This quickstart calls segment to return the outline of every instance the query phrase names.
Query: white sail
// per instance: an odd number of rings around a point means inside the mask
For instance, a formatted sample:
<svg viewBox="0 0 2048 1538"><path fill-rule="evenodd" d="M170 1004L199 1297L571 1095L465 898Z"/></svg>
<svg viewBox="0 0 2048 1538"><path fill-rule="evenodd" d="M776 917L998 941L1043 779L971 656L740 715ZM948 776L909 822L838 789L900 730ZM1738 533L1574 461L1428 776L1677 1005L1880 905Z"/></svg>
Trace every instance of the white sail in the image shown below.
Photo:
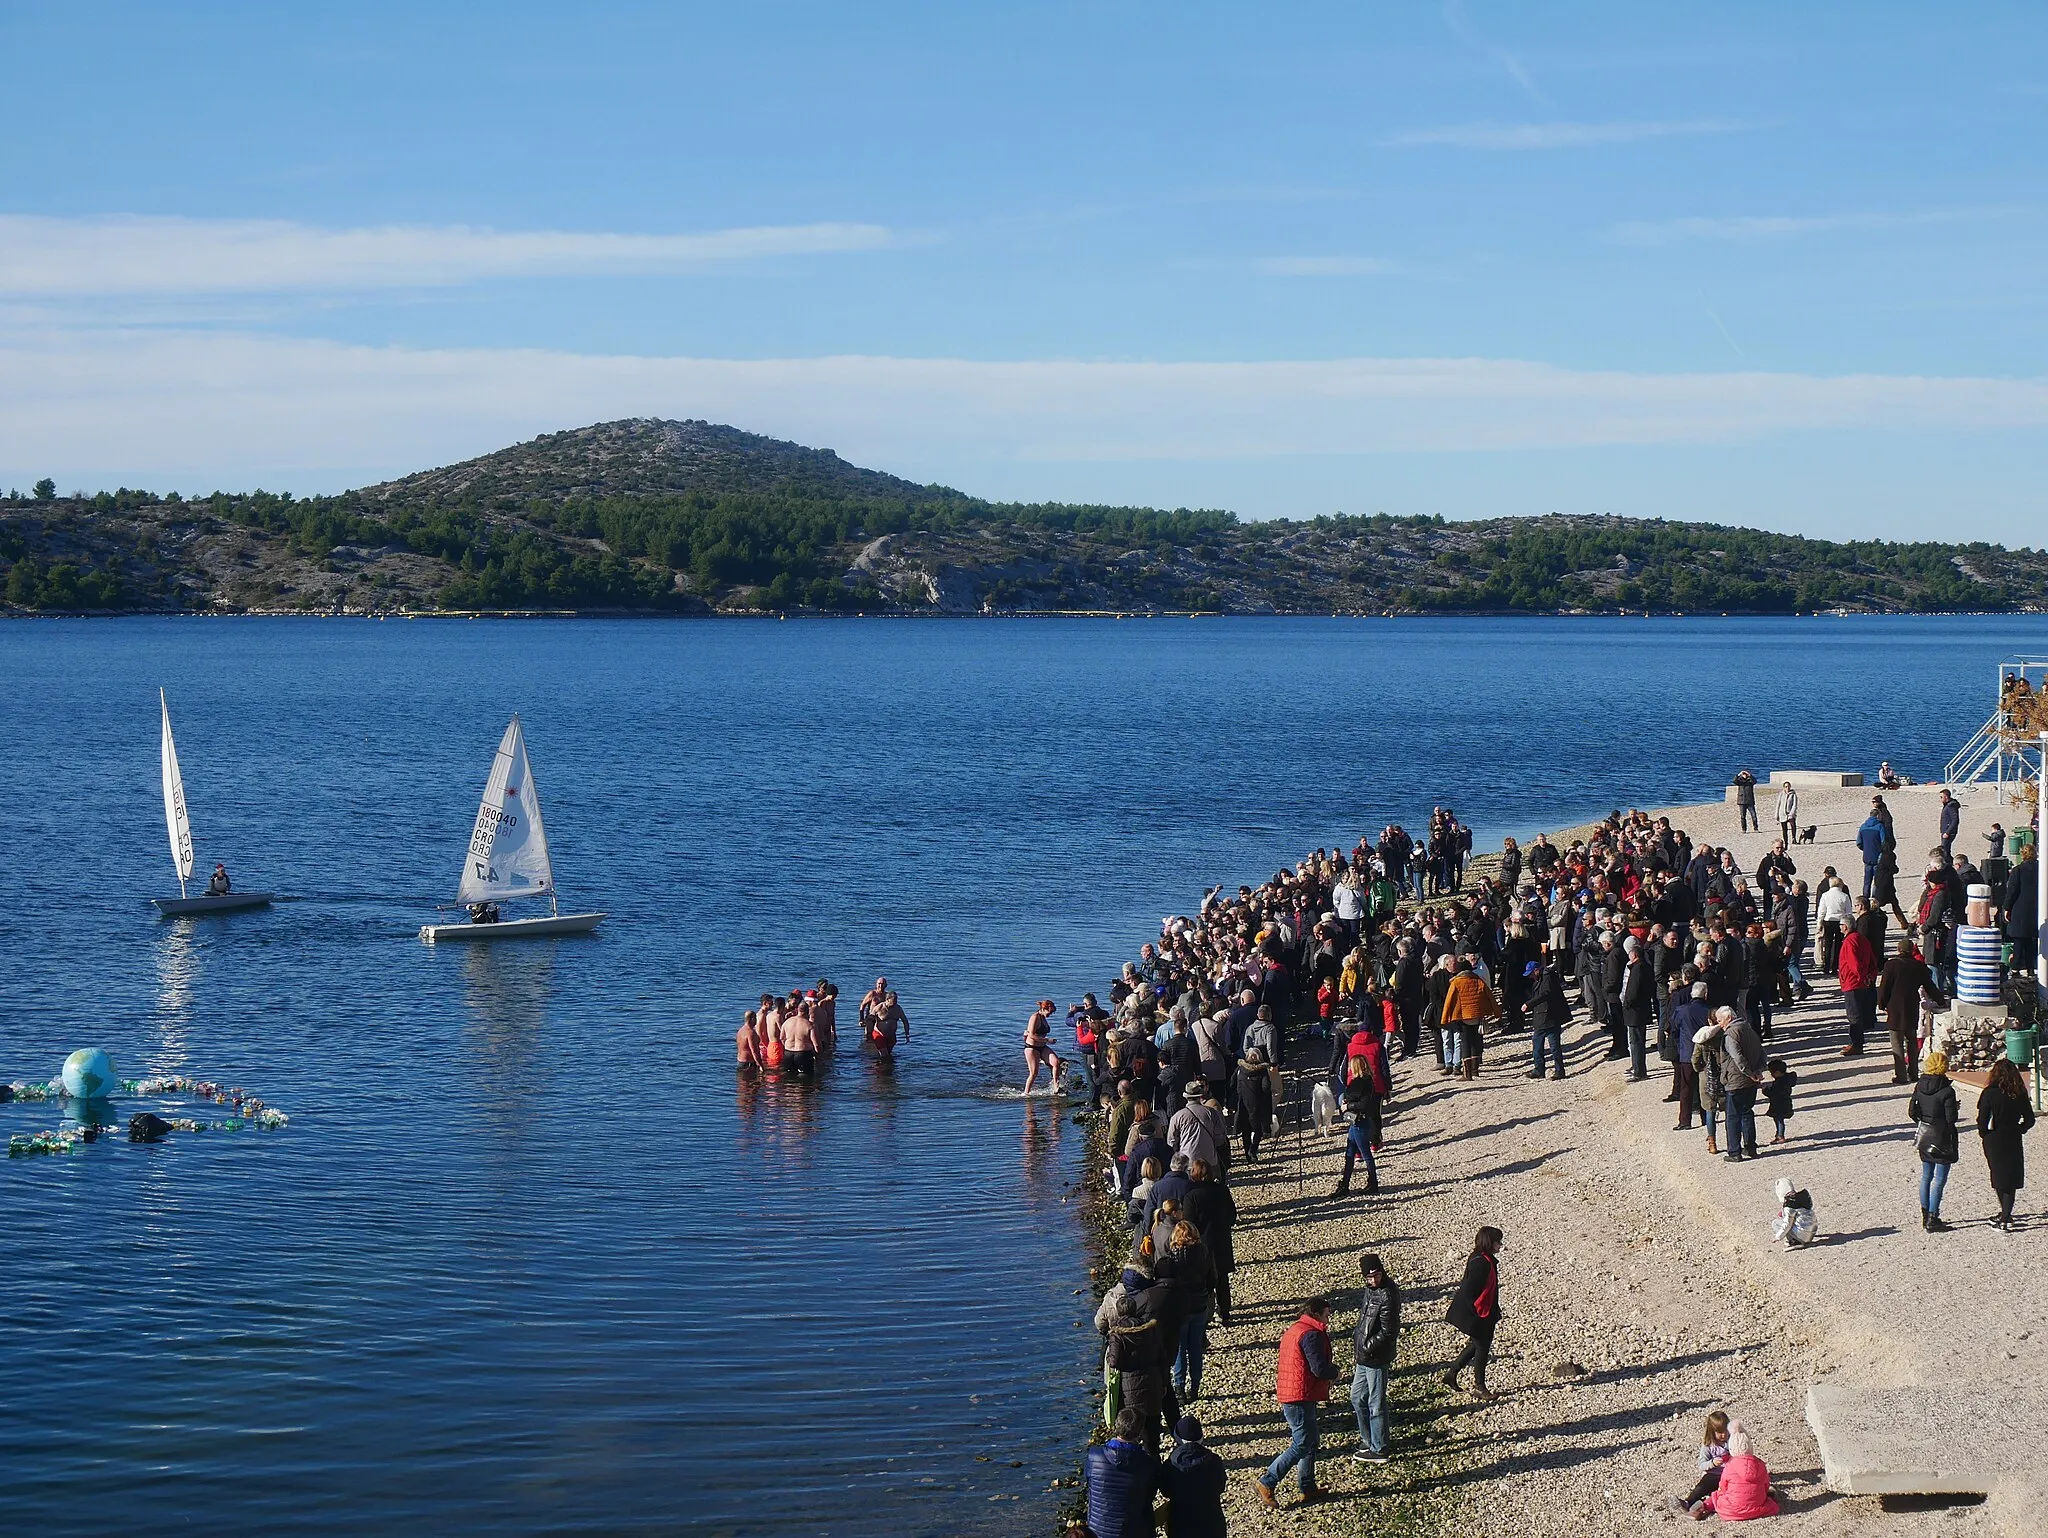
<svg viewBox="0 0 2048 1538"><path fill-rule="evenodd" d="M194 872L194 855L190 825L166 698L160 688L160 702L162 713L161 736L161 767L163 796L170 846L182 891Z"/></svg>
<svg viewBox="0 0 2048 1538"><path fill-rule="evenodd" d="M545 832L519 719L515 714L499 746L484 792L470 842L459 893L463 904L553 895L553 880Z"/></svg>

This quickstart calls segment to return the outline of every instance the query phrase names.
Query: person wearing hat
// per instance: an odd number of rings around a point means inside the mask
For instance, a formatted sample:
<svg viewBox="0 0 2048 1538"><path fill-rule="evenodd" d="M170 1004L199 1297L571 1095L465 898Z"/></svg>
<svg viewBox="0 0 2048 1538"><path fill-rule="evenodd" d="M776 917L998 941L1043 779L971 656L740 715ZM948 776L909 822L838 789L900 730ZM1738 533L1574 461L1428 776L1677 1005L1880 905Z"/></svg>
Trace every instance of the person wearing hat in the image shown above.
<svg viewBox="0 0 2048 1538"><path fill-rule="evenodd" d="M1196 1077L1185 1086L1183 1106L1172 1116L1167 1129L1167 1139L1174 1151L1207 1161L1213 1168L1228 1170L1229 1124L1222 1111L1214 1102L1207 1081Z"/></svg>
<svg viewBox="0 0 2048 1538"><path fill-rule="evenodd" d="M1118 1413L1110 1439L1088 1451L1084 1463L1086 1525L1091 1538L1151 1538L1154 1533L1153 1506L1160 1482L1159 1462L1144 1443L1139 1411L1127 1406Z"/></svg>
<svg viewBox="0 0 2048 1538"><path fill-rule="evenodd" d="M1355 1463L1385 1463L1388 1453L1387 1379L1396 1355L1401 1309L1401 1290L1386 1273L1379 1254L1366 1253L1359 1261L1363 1285L1358 1322L1353 1332L1354 1370L1350 1402L1359 1425L1360 1445L1352 1456Z"/></svg>
<svg viewBox="0 0 2048 1538"><path fill-rule="evenodd" d="M1159 1490L1169 1503L1166 1531L1168 1538L1226 1538L1227 1525L1221 1502L1228 1478L1222 1459L1202 1441L1202 1427L1194 1415L1182 1415L1174 1427L1175 1445L1159 1469Z"/></svg>

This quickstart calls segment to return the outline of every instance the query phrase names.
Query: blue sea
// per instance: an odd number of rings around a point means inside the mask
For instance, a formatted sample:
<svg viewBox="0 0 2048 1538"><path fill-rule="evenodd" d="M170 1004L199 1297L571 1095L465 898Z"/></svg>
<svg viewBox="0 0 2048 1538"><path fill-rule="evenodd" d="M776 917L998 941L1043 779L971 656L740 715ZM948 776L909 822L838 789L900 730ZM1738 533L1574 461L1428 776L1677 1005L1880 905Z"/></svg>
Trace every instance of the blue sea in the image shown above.
<svg viewBox="0 0 2048 1538"><path fill-rule="evenodd" d="M124 1076L171 1072L240 1084L291 1115L287 1129L111 1142L0 1166L7 1285L0 1317L0 1531L135 1526L323 1532L1001 1534L1047 1532L1082 1440L1095 1361L1078 1200L1083 1133L1058 1106L1015 1099L1029 1002L1098 988L1166 913L1191 910L1205 884L1257 879L1306 852L1451 804L1489 841L1629 806L1711 798L1739 764L1938 770L1990 711L1999 658L2048 648L2048 620L2014 619L1589 620L448 621L127 619L0 622L0 803L8 848L0 950L0 1079L48 1079L74 1047L104 1046ZM589 939L429 947L415 932L451 899L492 750L514 711L523 716L565 906L611 914ZM889 1071L850 1045L817 1086L736 1083L730 1038L750 998L830 975L851 1002L881 972L899 988L916 1033ZM223 859L240 886L285 894L266 912L164 922L146 899L176 893L158 792L158 686L169 692L202 872ZM0 1105L7 1133L56 1125L56 1106Z"/></svg>

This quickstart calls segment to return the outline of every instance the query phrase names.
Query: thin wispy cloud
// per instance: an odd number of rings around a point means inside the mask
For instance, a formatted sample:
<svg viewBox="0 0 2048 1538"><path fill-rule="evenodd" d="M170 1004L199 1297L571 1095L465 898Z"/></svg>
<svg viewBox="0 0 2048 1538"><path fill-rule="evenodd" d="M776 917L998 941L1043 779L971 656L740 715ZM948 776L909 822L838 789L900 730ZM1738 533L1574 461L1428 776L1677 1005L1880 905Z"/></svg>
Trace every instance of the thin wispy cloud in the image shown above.
<svg viewBox="0 0 2048 1538"><path fill-rule="evenodd" d="M269 484L334 490L404 468L443 463L561 427L625 416L702 417L834 448L858 462L885 465L968 459L1023 462L1206 461L1237 458L1736 442L1827 430L1956 431L2048 427L2048 379L1577 370L1511 359L1376 358L1194 362L963 359L854 356L749 359L581 354L547 350L382 348L292 337L106 330L0 336L0 476L118 477L129 468L185 478L192 486Z"/></svg>
<svg viewBox="0 0 2048 1538"><path fill-rule="evenodd" d="M1400 270L1396 263L1379 258L1335 255L1331 256L1275 256L1258 259L1254 265L1256 271L1265 276L1289 278L1337 278L1388 275Z"/></svg>
<svg viewBox="0 0 2048 1538"><path fill-rule="evenodd" d="M1738 132L1749 126L1739 121L1720 119L1592 123L1574 122L1505 124L1485 122L1401 131L1378 141L1382 147L1412 147L1440 145L1483 150L1541 150L1634 142L1653 139Z"/></svg>
<svg viewBox="0 0 2048 1538"><path fill-rule="evenodd" d="M1548 108L1553 105L1516 55L1482 35L1469 19L1462 0L1444 0L1442 12L1446 24L1457 38L1467 46L1492 56L1537 105Z"/></svg>
<svg viewBox="0 0 2048 1538"><path fill-rule="evenodd" d="M1692 240L1749 241L1794 237L1842 231L1872 231L1954 223L2002 216L2018 210L2003 208L1928 211L1902 214L1860 213L1812 216L1749 216L1687 217L1655 221L1628 221L1611 226L1607 237L1625 244L1660 245Z"/></svg>
<svg viewBox="0 0 2048 1538"><path fill-rule="evenodd" d="M904 242L904 236L877 224L841 223L748 227L682 234L501 230L467 226L397 225L331 229L287 221L125 216L79 219L0 214L0 296L57 296L298 292L453 286L493 278L674 272L765 259L875 250Z"/></svg>

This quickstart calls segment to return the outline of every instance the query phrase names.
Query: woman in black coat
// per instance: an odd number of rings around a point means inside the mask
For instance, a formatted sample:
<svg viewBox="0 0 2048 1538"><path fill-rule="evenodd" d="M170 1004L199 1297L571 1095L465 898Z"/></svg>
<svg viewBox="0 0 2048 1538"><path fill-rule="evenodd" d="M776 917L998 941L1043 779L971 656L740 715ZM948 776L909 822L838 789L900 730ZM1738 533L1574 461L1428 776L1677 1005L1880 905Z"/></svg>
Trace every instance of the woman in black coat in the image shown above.
<svg viewBox="0 0 2048 1538"><path fill-rule="evenodd" d="M1945 1231L1948 1227L1938 1215L1948 1173L1958 1157L1959 1106L1955 1090L1946 1073L1946 1053L1936 1050L1927 1054L1924 1071L1909 1102L1909 1116L1918 1126L1916 1146L1922 1162L1921 1197L1924 1231Z"/></svg>
<svg viewBox="0 0 2048 1538"><path fill-rule="evenodd" d="M1993 1226L2010 1232L2016 1191L2024 1185L2023 1135L2034 1126L2037 1117L2029 1100L2026 1084L2016 1064L2002 1059L1994 1066L1988 1086L1979 1094L1977 1128L1988 1164L1990 1182L1999 1200L1999 1212Z"/></svg>
<svg viewBox="0 0 2048 1538"><path fill-rule="evenodd" d="M1459 1374L1469 1364L1473 1370L1473 1397L1483 1400L1492 1398L1484 1383L1495 1330L1501 1312L1497 1260L1503 1237L1499 1229L1488 1225L1479 1229L1462 1278L1449 1306L1448 1322L1468 1337L1466 1347L1442 1378L1446 1385L1457 1390Z"/></svg>

